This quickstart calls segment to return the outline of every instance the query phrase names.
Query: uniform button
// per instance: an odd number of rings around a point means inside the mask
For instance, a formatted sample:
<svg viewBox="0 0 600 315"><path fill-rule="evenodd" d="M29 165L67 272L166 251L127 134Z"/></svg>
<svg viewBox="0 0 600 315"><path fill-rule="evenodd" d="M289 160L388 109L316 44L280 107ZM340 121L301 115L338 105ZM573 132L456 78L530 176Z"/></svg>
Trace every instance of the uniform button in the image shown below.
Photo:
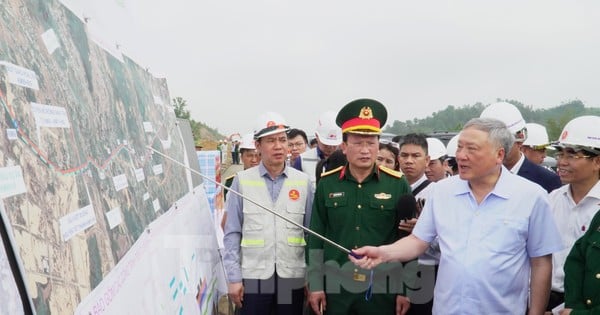
<svg viewBox="0 0 600 315"><path fill-rule="evenodd" d="M360 227L358 226L356 226L356 230L359 231L360 229Z"/></svg>
<svg viewBox="0 0 600 315"><path fill-rule="evenodd" d="M592 303L591 299L587 299L586 302L587 305L591 305Z"/></svg>
<svg viewBox="0 0 600 315"><path fill-rule="evenodd" d="M334 206L337 207L337 202L334 202Z"/></svg>
<svg viewBox="0 0 600 315"><path fill-rule="evenodd" d="M599 273L595 275L596 279L600 279L600 273Z"/></svg>
<svg viewBox="0 0 600 315"><path fill-rule="evenodd" d="M357 204L357 208L360 209L363 207L359 204L358 206Z"/></svg>
<svg viewBox="0 0 600 315"><path fill-rule="evenodd" d="M354 269L354 272L358 272L358 269Z"/></svg>
<svg viewBox="0 0 600 315"><path fill-rule="evenodd" d="M362 185L360 184L358 184L358 188L362 188Z"/></svg>
<svg viewBox="0 0 600 315"><path fill-rule="evenodd" d="M356 245L354 245L354 249L358 249L358 246Z"/></svg>
<svg viewBox="0 0 600 315"><path fill-rule="evenodd" d="M384 209L384 206L382 205L379 207L382 209Z"/></svg>

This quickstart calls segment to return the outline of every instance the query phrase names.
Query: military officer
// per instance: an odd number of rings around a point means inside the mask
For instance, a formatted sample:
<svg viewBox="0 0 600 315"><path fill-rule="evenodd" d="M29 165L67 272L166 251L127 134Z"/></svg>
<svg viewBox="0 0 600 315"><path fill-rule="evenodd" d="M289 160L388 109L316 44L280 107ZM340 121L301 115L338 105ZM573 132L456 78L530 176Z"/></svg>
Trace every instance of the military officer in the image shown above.
<svg viewBox="0 0 600 315"><path fill-rule="evenodd" d="M600 314L600 214L599 210L592 221L588 230L580 239L576 241L566 260L564 268L565 274L564 286L565 290L565 309L559 314L564 315L579 315L590 314L588 315Z"/></svg>
<svg viewBox="0 0 600 315"><path fill-rule="evenodd" d="M337 115L336 122L343 132L341 148L347 159L346 164L323 174L315 192L310 228L328 238L349 249L367 245L380 245L392 243L397 239L397 228L401 214L396 210L401 196L410 194L410 186L400 172L376 166L381 128L386 122L387 112L383 104L371 99L358 99L344 106ZM354 267L349 261L346 253L313 236L308 236L308 267L309 301L311 308L318 314L394 314L397 307L400 314L404 314L409 306L407 302L395 307L397 289L386 288L387 281L399 280L400 276L398 269L401 264L383 266L372 274L368 271ZM373 294L370 298L364 294L370 286Z"/></svg>

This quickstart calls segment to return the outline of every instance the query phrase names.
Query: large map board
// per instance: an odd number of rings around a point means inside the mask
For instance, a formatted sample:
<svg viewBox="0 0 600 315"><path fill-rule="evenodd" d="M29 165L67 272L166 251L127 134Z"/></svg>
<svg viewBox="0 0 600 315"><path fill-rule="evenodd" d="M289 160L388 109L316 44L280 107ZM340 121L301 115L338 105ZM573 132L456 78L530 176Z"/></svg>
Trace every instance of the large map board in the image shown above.
<svg viewBox="0 0 600 315"><path fill-rule="evenodd" d="M3 114L0 122L0 194L6 226L12 236L12 248L19 258L32 309L39 314L69 314L74 312L82 301L109 276L138 240L144 239L149 227L192 190L189 170L152 153L148 146L182 162L196 159L186 156L182 134L178 129L165 79L156 78L144 68L105 42L100 43L90 32L85 21L57 0L32 1L2 0L0 7L0 108Z"/></svg>

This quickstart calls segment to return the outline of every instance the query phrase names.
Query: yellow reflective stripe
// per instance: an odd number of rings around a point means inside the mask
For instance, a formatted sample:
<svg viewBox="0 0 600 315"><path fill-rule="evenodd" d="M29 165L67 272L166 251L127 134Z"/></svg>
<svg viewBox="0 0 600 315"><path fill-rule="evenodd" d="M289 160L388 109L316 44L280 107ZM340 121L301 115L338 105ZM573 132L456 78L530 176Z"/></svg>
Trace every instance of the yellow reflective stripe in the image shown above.
<svg viewBox="0 0 600 315"><path fill-rule="evenodd" d="M299 187L305 186L309 183L308 182L304 180L286 180L284 183L285 186L301 186Z"/></svg>
<svg viewBox="0 0 600 315"><path fill-rule="evenodd" d="M287 238L288 244L295 244L302 245L306 245L305 239L302 237L289 237Z"/></svg>
<svg viewBox="0 0 600 315"><path fill-rule="evenodd" d="M240 184L244 186L259 187L265 186L265 184L264 180L242 180L241 179Z"/></svg>
<svg viewBox="0 0 600 315"><path fill-rule="evenodd" d="M265 241L263 240L265 239L242 239L241 242L241 246L248 246L246 247L255 246L264 246Z"/></svg>

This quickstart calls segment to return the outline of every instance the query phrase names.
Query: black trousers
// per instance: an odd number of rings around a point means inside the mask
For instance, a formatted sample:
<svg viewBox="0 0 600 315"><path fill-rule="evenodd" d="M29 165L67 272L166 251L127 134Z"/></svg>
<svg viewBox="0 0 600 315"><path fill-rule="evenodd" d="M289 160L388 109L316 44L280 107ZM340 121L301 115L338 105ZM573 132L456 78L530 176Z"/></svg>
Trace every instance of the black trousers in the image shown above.
<svg viewBox="0 0 600 315"><path fill-rule="evenodd" d="M244 291L242 306L240 310L240 315L289 315L302 315L304 298L304 279L296 279L280 278L275 274L270 278L265 280L253 279L243 279Z"/></svg>
<svg viewBox="0 0 600 315"><path fill-rule="evenodd" d="M564 293L555 291L551 291L550 293L548 305L546 309L546 311L550 311L557 306L563 303L564 301Z"/></svg>

